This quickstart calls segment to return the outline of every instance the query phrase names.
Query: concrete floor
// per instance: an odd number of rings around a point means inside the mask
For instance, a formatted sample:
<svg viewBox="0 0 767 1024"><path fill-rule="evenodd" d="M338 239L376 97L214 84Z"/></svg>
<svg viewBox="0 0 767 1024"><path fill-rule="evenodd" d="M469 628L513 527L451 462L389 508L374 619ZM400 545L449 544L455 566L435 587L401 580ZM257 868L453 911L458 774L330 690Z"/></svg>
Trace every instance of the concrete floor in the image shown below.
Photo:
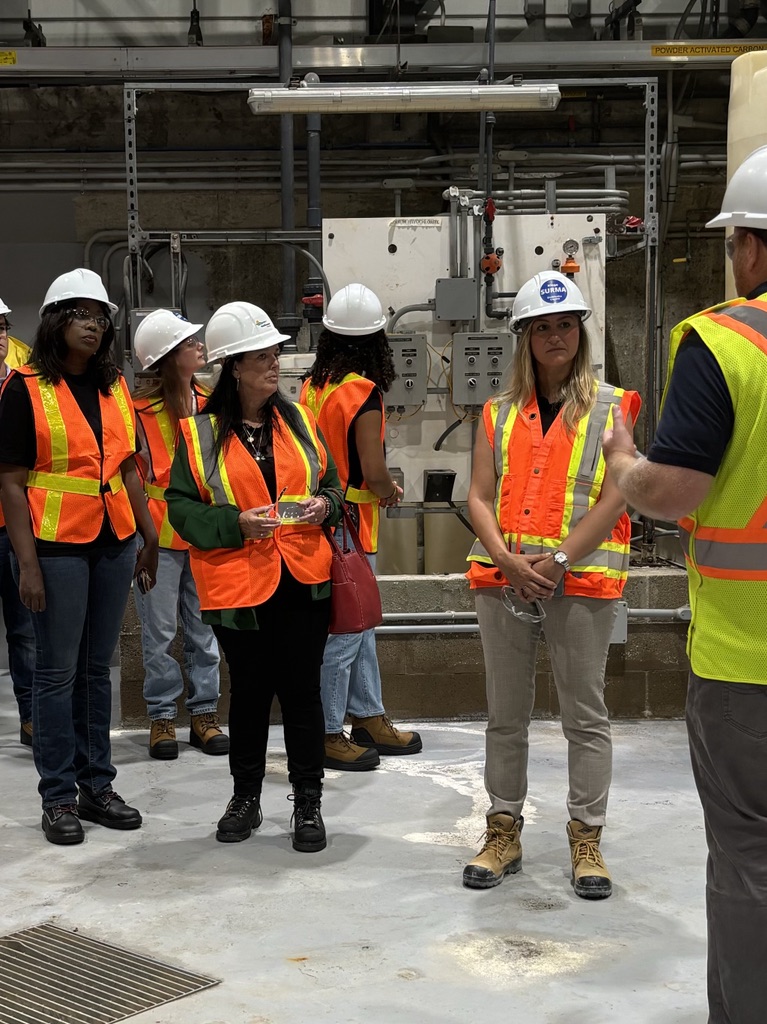
<svg viewBox="0 0 767 1024"><path fill-rule="evenodd" d="M214 842L212 829L230 794L226 759L206 757L184 745L178 762L153 762L145 752L146 733L124 732L113 735L119 791L146 814L142 830L123 834L88 824L84 845L60 849L43 841L31 753L20 746L7 685L0 710L0 862L3 866L3 934L47 921L222 980L222 985L130 1019L138 1024L458 1024L494 1020L536 1024L701 1024L705 1021L704 833L688 765L684 725L675 721L615 725L615 770L605 854L616 884L613 898L600 904L579 900L570 889L565 823L565 749L558 722L533 723L530 796L525 814L523 871L492 891L468 891L461 886L461 870L482 835L485 798L482 783L483 726L477 722L420 725L426 749L419 757L388 759L380 770L358 776L328 772L323 809L330 839L328 850L316 855L294 854L287 839L290 813L281 731L273 728L264 800L265 824L247 843L228 846Z"/></svg>

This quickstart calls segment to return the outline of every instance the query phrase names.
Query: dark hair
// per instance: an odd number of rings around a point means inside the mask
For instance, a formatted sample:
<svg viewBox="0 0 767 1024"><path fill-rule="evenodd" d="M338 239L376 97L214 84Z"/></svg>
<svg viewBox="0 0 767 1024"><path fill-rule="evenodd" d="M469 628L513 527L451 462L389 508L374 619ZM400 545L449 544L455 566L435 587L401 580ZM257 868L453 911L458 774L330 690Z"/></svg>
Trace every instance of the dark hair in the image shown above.
<svg viewBox="0 0 767 1024"><path fill-rule="evenodd" d="M739 230L752 234L767 248L767 230L763 229L758 229L750 227L743 227Z"/></svg>
<svg viewBox="0 0 767 1024"><path fill-rule="evenodd" d="M76 298L51 306L44 311L35 338L29 362L45 380L54 385L60 384L64 372L63 363L67 350L63 334L65 328L71 321L73 312L84 299ZM100 302L102 309L109 322L97 351L88 361L88 370L92 375L100 392L108 396L111 385L118 379L119 373L111 353L111 347L115 337L115 333L109 310Z"/></svg>
<svg viewBox="0 0 767 1024"><path fill-rule="evenodd" d="M357 373L374 382L383 392L387 392L397 376L394 366L391 350L384 329L367 336L343 336L324 329L318 340L317 355L309 377L313 385L320 387L328 383L339 383L348 373Z"/></svg>
<svg viewBox="0 0 767 1024"><path fill-rule="evenodd" d="M158 382L150 382L140 385L134 392L134 398L152 400L152 406L146 411L155 415L164 410L168 411L174 424L191 414L190 392L179 372L176 360L171 358L178 349L177 346L149 369L159 378ZM191 379L191 387L200 386L194 374Z"/></svg>
<svg viewBox="0 0 767 1024"><path fill-rule="evenodd" d="M205 413L216 417L219 429L216 441L216 455L226 448L237 428L242 422L242 411L237 388L237 381L233 374L233 367L241 361L245 353L224 359L218 380L205 406ZM294 403L290 402L278 389L264 404L264 419L269 437L275 428L280 429L274 415L276 410L294 433L307 443L313 443L307 432L304 422Z"/></svg>

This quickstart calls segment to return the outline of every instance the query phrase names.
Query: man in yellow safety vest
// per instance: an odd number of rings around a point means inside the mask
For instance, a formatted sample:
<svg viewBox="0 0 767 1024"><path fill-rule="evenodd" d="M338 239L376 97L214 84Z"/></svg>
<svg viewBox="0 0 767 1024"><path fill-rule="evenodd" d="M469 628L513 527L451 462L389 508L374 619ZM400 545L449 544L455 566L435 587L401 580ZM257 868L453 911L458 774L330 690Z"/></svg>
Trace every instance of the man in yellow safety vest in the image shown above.
<svg viewBox="0 0 767 1024"><path fill-rule="evenodd" d="M605 434L604 450L609 469L628 503L650 517L678 520L688 569L692 615L687 647L691 665L687 702L687 721L693 772L703 808L709 852L707 878L709 1024L763 1024L767 1002L767 702L767 302L767 146L753 152L731 177L720 214L707 225L733 228L726 242L739 298L705 310L680 323L671 333L669 371L660 422L647 458L637 458L634 447L619 421Z"/></svg>

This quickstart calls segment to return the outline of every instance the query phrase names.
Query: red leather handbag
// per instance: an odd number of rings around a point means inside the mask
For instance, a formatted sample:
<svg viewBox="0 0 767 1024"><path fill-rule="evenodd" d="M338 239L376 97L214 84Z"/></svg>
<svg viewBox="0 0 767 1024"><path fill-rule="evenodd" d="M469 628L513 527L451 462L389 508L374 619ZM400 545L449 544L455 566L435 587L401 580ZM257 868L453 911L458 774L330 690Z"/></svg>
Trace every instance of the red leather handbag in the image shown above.
<svg viewBox="0 0 767 1024"><path fill-rule="evenodd" d="M323 527L332 549L330 634L359 633L382 624L383 620L381 600L377 582L360 541L359 536L346 505L342 504L343 520L335 532L328 526Z"/></svg>

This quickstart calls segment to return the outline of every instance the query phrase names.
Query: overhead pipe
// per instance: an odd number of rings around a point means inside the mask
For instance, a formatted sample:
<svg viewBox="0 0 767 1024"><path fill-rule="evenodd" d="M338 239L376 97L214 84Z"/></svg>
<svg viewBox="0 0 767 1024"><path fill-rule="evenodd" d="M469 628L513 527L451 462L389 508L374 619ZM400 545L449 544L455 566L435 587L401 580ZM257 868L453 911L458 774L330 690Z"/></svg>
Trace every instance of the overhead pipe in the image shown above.
<svg viewBox="0 0 767 1024"><path fill-rule="evenodd" d="M280 184L281 226L283 230L295 229L294 191L295 182L294 125L293 114L280 114L280 139L281 143L280 164ZM290 334L290 326L295 328L291 335L294 348L297 329L295 324L296 304L296 268L295 253L290 247L283 247L282 264L282 313L280 326ZM279 80L287 87L293 72L292 0L278 0L278 46Z"/></svg>

